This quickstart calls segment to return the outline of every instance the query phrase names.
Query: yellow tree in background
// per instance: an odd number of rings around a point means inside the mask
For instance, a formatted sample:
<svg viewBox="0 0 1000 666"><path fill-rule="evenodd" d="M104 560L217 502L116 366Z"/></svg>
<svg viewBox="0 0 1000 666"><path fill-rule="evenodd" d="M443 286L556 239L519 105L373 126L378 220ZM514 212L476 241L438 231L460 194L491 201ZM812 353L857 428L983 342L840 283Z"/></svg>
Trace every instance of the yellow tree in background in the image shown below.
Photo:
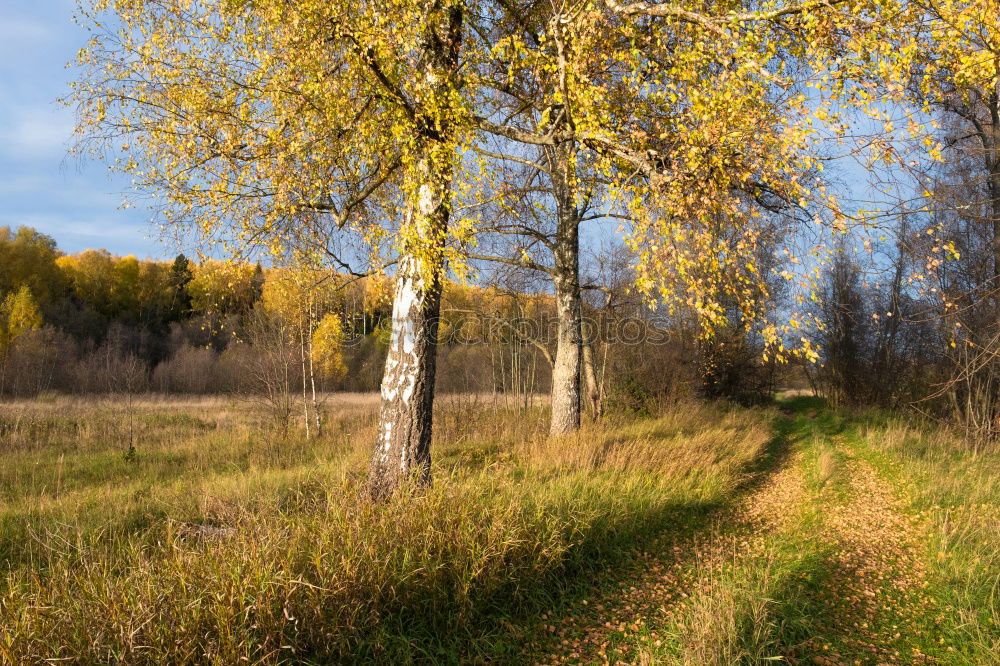
<svg viewBox="0 0 1000 666"><path fill-rule="evenodd" d="M90 305L98 312L106 313L111 310L116 258L105 250L88 250L78 254L65 256L57 258L57 265L66 277L72 291L81 301Z"/></svg>
<svg viewBox="0 0 1000 666"><path fill-rule="evenodd" d="M55 300L65 285L62 274L55 263L61 254L54 239L29 227L20 227L15 231L8 227L0 227L0 294L15 291L23 285L28 285L34 297L41 307L45 307Z"/></svg>
<svg viewBox="0 0 1000 666"><path fill-rule="evenodd" d="M241 262L207 259L194 266L192 279L186 286L191 298L191 308L197 311L210 314L244 313L249 311L260 295L263 277L258 266Z"/></svg>
<svg viewBox="0 0 1000 666"><path fill-rule="evenodd" d="M312 358L321 377L335 382L341 379L347 374L347 369L344 359L344 352L343 348L345 339L341 317L335 313L329 313L321 318L315 328L312 339Z"/></svg>
<svg viewBox="0 0 1000 666"><path fill-rule="evenodd" d="M309 405L307 395L311 390L312 416L317 435L323 430L316 385L317 358L314 345L320 320L342 304L337 276L331 272L308 267L308 261L300 261L296 266L271 269L267 275L263 287L261 302L267 312L280 318L289 325L288 329L297 338L289 342L298 345L301 365L302 395L306 436L311 436ZM337 338L325 342L326 354L333 353L335 344L338 352L343 334L338 329ZM320 372L330 379L339 379L342 375L323 373L320 367ZM329 359L331 371L335 369L335 359Z"/></svg>
<svg viewBox="0 0 1000 666"><path fill-rule="evenodd" d="M40 329L43 324L43 318L30 288L26 285L22 285L17 291L8 293L0 304L0 395L3 391L5 382L7 352L17 339L27 332Z"/></svg>
<svg viewBox="0 0 1000 666"><path fill-rule="evenodd" d="M43 324L43 318L30 289L25 285L16 291L8 294L0 304L0 354L4 353L15 340L26 332L40 329Z"/></svg>

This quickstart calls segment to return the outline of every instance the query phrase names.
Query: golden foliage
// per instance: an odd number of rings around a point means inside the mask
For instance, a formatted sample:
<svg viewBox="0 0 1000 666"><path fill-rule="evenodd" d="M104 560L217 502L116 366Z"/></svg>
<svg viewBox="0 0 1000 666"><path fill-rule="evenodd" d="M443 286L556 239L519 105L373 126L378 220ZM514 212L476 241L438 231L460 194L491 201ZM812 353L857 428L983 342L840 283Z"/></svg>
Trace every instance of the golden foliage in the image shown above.
<svg viewBox="0 0 1000 666"><path fill-rule="evenodd" d="M94 149L120 151L114 165L163 201L167 225L193 224L207 238L228 242L231 248L315 245L337 229L352 231L377 253L410 255L434 273L446 262L464 274L460 249L474 242L469 218L497 175L485 161L466 158L467 150L489 137L554 146L573 141L605 183L607 210L628 221L623 229L638 257L638 287L652 298L694 312L706 336L736 312L747 326L756 326L776 357L787 356L786 340L814 320L810 307L831 236L875 222L883 212L850 210L827 191L822 176L825 150L833 145L877 162L910 168L894 144L900 133L923 142L927 160L941 157L924 112L939 91L934 77L946 70L960 91L996 84L998 75L997 0L949 0L931 5L900 0L853 0L783 4L678 2L621 4L610 0L585 0L556 8L523 8L486 0L428 3L402 0L362 5L338 0L196 2L189 0L84 0L81 20L95 35L78 56L82 74L71 98L80 111L80 131ZM515 80L535 91L501 127L493 122ZM791 284L801 310L785 321L774 316L775 281ZM448 226L431 224L416 200L456 212L452 197L462 202ZM855 113L879 121L874 135L859 138L849 119ZM885 108L905 104L905 120L898 131ZM816 358L803 337L792 350ZM813 229L816 242L802 242L796 230Z"/></svg>
<svg viewBox="0 0 1000 666"><path fill-rule="evenodd" d="M4 352L16 339L26 332L42 328L43 320L36 302L29 288L25 285L16 291L8 294L0 304L0 353Z"/></svg>
<svg viewBox="0 0 1000 666"><path fill-rule="evenodd" d="M342 379L347 373L343 351L344 335L342 323L339 315L331 313L326 315L320 320L313 333L312 344L312 359L320 375L326 379L337 380Z"/></svg>

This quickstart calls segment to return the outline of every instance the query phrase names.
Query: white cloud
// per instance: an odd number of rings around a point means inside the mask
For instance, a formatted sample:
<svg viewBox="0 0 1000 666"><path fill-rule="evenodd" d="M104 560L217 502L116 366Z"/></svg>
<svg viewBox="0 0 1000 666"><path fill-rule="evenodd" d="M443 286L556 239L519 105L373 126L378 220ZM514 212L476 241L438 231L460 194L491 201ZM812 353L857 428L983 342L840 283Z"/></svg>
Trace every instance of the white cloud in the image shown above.
<svg viewBox="0 0 1000 666"><path fill-rule="evenodd" d="M34 170L28 173L14 174L6 178L0 178L0 198L6 198L10 202L15 201L34 202L30 205L38 206L38 202L44 202L45 208L58 209L116 211L125 197L125 192L115 190L114 185L99 177L89 177L84 173L67 171L61 174Z"/></svg>
<svg viewBox="0 0 1000 666"><path fill-rule="evenodd" d="M165 256L170 254L169 250L156 239L157 231L154 226L141 220L121 217L120 213L112 211L105 216L94 216L88 211L81 214L70 212L64 214L54 213L0 214L0 227L7 226L14 227L27 226L54 237L62 250L72 253L88 249L105 248L118 255L134 254L141 256Z"/></svg>
<svg viewBox="0 0 1000 666"><path fill-rule="evenodd" d="M80 161L66 156L73 139L74 111L53 101L68 92L67 80L76 74L65 67L85 41L86 34L72 23L74 0L0 0L0 205L0 226L32 226L55 237L61 248L73 252L90 247L105 247L119 254L169 255L155 240L157 229L148 222L151 213L142 209L118 210L122 189L128 189L122 178L110 178L103 163Z"/></svg>
<svg viewBox="0 0 1000 666"><path fill-rule="evenodd" d="M74 214L6 214L0 215L0 226L29 226L53 235L58 239L62 233L103 239L130 240L147 240L153 229L151 225L147 226L140 223L125 221L115 221L112 214L107 218L90 218Z"/></svg>

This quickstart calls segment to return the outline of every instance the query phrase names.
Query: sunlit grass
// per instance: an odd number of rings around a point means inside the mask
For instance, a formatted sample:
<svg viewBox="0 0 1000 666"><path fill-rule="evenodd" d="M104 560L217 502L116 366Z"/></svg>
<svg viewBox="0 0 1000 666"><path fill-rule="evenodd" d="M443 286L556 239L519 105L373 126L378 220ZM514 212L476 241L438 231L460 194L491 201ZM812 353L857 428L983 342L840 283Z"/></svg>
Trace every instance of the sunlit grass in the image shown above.
<svg viewBox="0 0 1000 666"><path fill-rule="evenodd" d="M894 480L913 508L925 521L927 528L927 556L930 572L929 589L939 604L933 613L941 624L954 663L1000 663L1000 499L1000 454L995 445L975 445L945 428L916 426L900 418L873 413L866 418L854 441L857 450Z"/></svg>
<svg viewBox="0 0 1000 666"><path fill-rule="evenodd" d="M0 408L4 466L0 470L0 556L6 571L0 590L0 662L31 663L53 658L85 663L477 662L504 663L623 661L643 663L722 664L811 659L820 663L904 663L921 655L953 664L1000 662L998 611L1000 455L942 431L891 416L832 411L813 398L797 398L762 411L685 403L647 420L613 415L571 437L548 438L545 406L506 410L470 395L443 400L435 420L434 487L375 507L361 497L374 429L374 401L355 395L330 404L322 438L279 437L258 411L225 400L141 401L131 417L139 454L126 459L128 423L115 403L62 399Z"/></svg>
<svg viewBox="0 0 1000 666"><path fill-rule="evenodd" d="M86 662L124 661L129 663L325 661L511 659L522 650L515 625L565 592L667 530L679 530L700 507L719 506L736 490L770 438L769 423L746 412L691 405L645 422L589 427L578 436L547 440L544 408L509 411L445 404L438 417L434 488L375 507L358 498L373 431L373 412L354 408L341 415L334 407L322 439L278 438L240 405L140 405L132 421L144 423L135 461L123 457L125 427L112 406L83 403L54 412L5 409L4 497L0 554L9 569L0 592L0 657L21 664L55 657ZM199 538L189 525L227 527L220 538Z"/></svg>

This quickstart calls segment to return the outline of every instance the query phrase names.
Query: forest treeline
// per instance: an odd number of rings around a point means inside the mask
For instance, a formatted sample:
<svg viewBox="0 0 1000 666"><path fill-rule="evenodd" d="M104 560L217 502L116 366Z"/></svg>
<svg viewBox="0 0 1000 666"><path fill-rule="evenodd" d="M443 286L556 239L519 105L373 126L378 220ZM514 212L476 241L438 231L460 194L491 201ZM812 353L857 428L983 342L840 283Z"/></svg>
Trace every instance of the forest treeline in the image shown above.
<svg viewBox="0 0 1000 666"><path fill-rule="evenodd" d="M259 265L207 259L199 263L179 255L172 261L139 260L133 256L117 257L102 249L68 255L60 252L54 239L27 227L0 230L0 354L4 394L28 396L48 391L97 393L149 390L172 393L204 393L246 390L255 371L269 353L277 364L302 372L301 363L290 362L301 346L309 349L314 373L325 387L371 388L363 370L373 353L369 348L354 356L357 364L349 380L343 362L342 319L348 319L363 332L376 329L384 309L355 302L358 322L342 311L359 292L301 270L264 269ZM310 339L299 341L306 328Z"/></svg>
<svg viewBox="0 0 1000 666"><path fill-rule="evenodd" d="M27 227L0 230L0 366L3 378L0 391L10 395L29 396L49 391L95 393L148 390L172 393L204 393L243 390L265 354L278 355L281 362L300 352L295 341L307 325L311 338L302 341L309 350L315 373L326 386L349 385L343 365L342 309L357 290L344 290L336 302L331 296L339 286L328 280L326 289L305 285L305 280L317 280L316 275L211 259L197 263L180 254L172 261L138 260L135 256L118 257L104 250L90 250L70 255L60 252L54 239ZM374 329L383 313L377 306L366 310L358 303L360 326Z"/></svg>
<svg viewBox="0 0 1000 666"><path fill-rule="evenodd" d="M352 277L324 269L273 267L210 259L196 262L180 254L172 261L140 260L97 250L65 255L53 238L28 227L0 229L0 395L29 397L47 393L222 393L262 396L288 420L298 392L379 390L391 329L391 283L384 276ZM844 243L823 273L818 326L804 333L821 354L817 363L779 364L765 358L763 339L740 321L736 307L728 316L732 324L707 341L698 335L693 314L652 309L628 287L633 279L624 250L599 290L584 299L584 403L592 415L607 409L641 411L668 400L696 395L750 403L766 399L777 387L810 387L839 403L909 408L962 427L979 438L997 433L994 295L988 284L993 271L993 229L979 221L988 200L967 191L964 208L941 209L934 218L904 218L896 241L875 266L870 255ZM534 293L507 275L505 287L446 283L439 333L438 391L493 394L518 405L550 390L557 334L557 315L551 293ZM908 278L930 254L930 223L946 231L954 257L933 267L934 288L916 291Z"/></svg>
<svg viewBox="0 0 1000 666"><path fill-rule="evenodd" d="M391 318L391 283L383 276L356 278L321 269L273 267L210 259L197 262L179 254L173 261L140 260L133 256L119 257L101 249L65 255L53 238L28 227L0 229L0 394L27 398L48 392L87 393L263 394L288 408L303 383L311 390L378 391L389 341ZM697 390L752 401L774 388L774 366L762 362L749 337L731 349L724 374L717 371L724 340L709 350L683 318L662 316L629 291L626 267L585 307L587 405L594 414L607 407L641 411L667 396L681 397ZM549 389L558 329L552 295L501 286L481 287L448 282L441 314L438 389L445 392L489 393L525 405Z"/></svg>

